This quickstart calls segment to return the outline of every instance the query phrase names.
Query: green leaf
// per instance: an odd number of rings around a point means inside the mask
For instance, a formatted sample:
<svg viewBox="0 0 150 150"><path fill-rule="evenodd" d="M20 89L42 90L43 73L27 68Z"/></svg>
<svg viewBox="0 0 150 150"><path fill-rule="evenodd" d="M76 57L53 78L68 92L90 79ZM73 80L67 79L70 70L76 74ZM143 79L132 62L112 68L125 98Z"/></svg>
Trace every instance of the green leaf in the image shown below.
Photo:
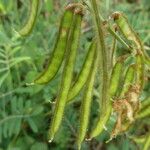
<svg viewBox="0 0 150 150"><path fill-rule="evenodd" d="M2 126L0 126L0 144L2 140Z"/></svg>
<svg viewBox="0 0 150 150"><path fill-rule="evenodd" d="M14 134L14 130L15 124L16 126L15 120L10 120L8 121L9 125L8 132L8 136L10 137Z"/></svg>
<svg viewBox="0 0 150 150"><path fill-rule="evenodd" d="M6 123L3 123L3 137L6 138L8 137L8 130L9 126L8 122L4 122Z"/></svg>
<svg viewBox="0 0 150 150"><path fill-rule="evenodd" d="M0 57L5 58L6 58L6 55L0 51Z"/></svg>
<svg viewBox="0 0 150 150"><path fill-rule="evenodd" d="M17 106L19 111L19 112L23 113L23 108L24 108L23 104L23 100L24 99L20 98L19 97Z"/></svg>
<svg viewBox="0 0 150 150"><path fill-rule="evenodd" d="M13 50L8 53L11 55L12 55L19 51L22 47L20 46L16 46L16 47L12 49Z"/></svg>
<svg viewBox="0 0 150 150"><path fill-rule="evenodd" d="M8 68L1 68L0 70L0 74L2 72L8 71Z"/></svg>
<svg viewBox="0 0 150 150"><path fill-rule="evenodd" d="M29 125L33 132L37 133L38 131L38 129L33 119L32 118L28 118L27 120Z"/></svg>
<svg viewBox="0 0 150 150"><path fill-rule="evenodd" d="M16 122L14 130L15 135L18 135L20 131L21 127L21 123L22 119L18 118L17 120L16 118L15 124Z"/></svg>
<svg viewBox="0 0 150 150"><path fill-rule="evenodd" d="M33 144L31 148L31 150L48 150L48 147L46 143L38 142L34 144Z"/></svg>
<svg viewBox="0 0 150 150"><path fill-rule="evenodd" d="M30 57L17 57L19 58L14 58L10 60L11 64L10 62L10 67L12 67L17 64L22 62L23 61L27 61L31 59Z"/></svg>
<svg viewBox="0 0 150 150"><path fill-rule="evenodd" d="M11 112L14 114L16 114L17 108L17 100L15 96L11 101Z"/></svg>
<svg viewBox="0 0 150 150"><path fill-rule="evenodd" d="M38 115L43 112L44 108L42 106L38 106L33 110L32 114L34 115Z"/></svg>
<svg viewBox="0 0 150 150"><path fill-rule="evenodd" d="M0 87L1 87L3 83L9 74L8 72L6 73L5 74L1 76L0 81Z"/></svg>

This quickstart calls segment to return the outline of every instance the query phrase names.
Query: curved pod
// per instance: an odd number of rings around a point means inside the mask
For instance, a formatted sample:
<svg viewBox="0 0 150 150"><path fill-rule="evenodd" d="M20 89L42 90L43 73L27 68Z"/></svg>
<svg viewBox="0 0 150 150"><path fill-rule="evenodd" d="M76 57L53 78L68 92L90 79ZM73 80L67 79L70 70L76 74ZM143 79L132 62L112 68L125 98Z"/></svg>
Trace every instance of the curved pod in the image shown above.
<svg viewBox="0 0 150 150"><path fill-rule="evenodd" d="M65 65L63 71L63 76L61 81L60 90L58 95L54 112L54 115L50 126L49 135L49 142L51 142L59 128L62 121L63 116L65 108L66 102L67 102L67 98L71 84L72 79L73 75L74 63L75 63L76 53L78 47L79 37L80 39L81 23L82 18L81 14L75 14L74 17L70 34L68 41L68 45L66 53Z"/></svg>
<svg viewBox="0 0 150 150"><path fill-rule="evenodd" d="M144 85L144 69L145 71L144 66L144 61L142 55L137 54L136 57L136 84L139 85L141 91L143 89Z"/></svg>
<svg viewBox="0 0 150 150"><path fill-rule="evenodd" d="M60 28L59 26L59 31L55 45L52 53L50 59L49 63L46 69L38 76L34 81L35 84L44 84L49 82L54 78L58 71L62 63L65 53L67 45L68 35L69 37L69 31L71 27L71 23L73 18L73 11L69 9L65 11L61 19Z"/></svg>
<svg viewBox="0 0 150 150"><path fill-rule="evenodd" d="M29 0L31 1L31 5L29 17L27 21L20 31L18 31L21 36L26 36L30 34L35 24L37 17L39 6L40 0Z"/></svg>
<svg viewBox="0 0 150 150"><path fill-rule="evenodd" d="M135 64L131 65L130 65L127 70L125 75L123 83L123 87L120 93L119 97L121 98L125 96L125 95L129 90L131 86L134 82L135 76Z"/></svg>
<svg viewBox="0 0 150 150"><path fill-rule="evenodd" d="M124 60L127 58L125 57L120 57L117 61L114 67L113 67L110 83L110 89L109 90L111 98L113 98L116 94L120 83L121 75L123 70L124 64Z"/></svg>
<svg viewBox="0 0 150 150"><path fill-rule="evenodd" d="M85 84L91 71L91 70L93 59L95 55L94 55L96 47L96 43L94 42L92 42L89 49L85 60L81 70L75 82L72 87L71 87L68 95L68 99L67 102L70 102L81 90Z"/></svg>
<svg viewBox="0 0 150 150"><path fill-rule="evenodd" d="M123 13L119 12L116 12L112 14L112 16L114 19L114 20L118 26L121 32L127 40L131 40L135 45L138 51L141 51L142 49L142 44L140 39L136 33L134 31L130 25L127 18Z"/></svg>
<svg viewBox="0 0 150 150"><path fill-rule="evenodd" d="M147 98L141 102L141 107L138 113L137 114L136 118L139 119L146 118L144 117L149 117L150 115L150 110L149 112L150 108L150 97Z"/></svg>
<svg viewBox="0 0 150 150"><path fill-rule="evenodd" d="M97 70L98 59L97 54L97 50L96 48L94 49L93 50L95 54L92 60L94 60L91 62L93 62L91 67L89 76L88 75L88 80L87 80L84 93L81 106L80 121L78 136L77 143L78 141L78 149L82 148L81 147L82 141L84 140L86 133L86 132L88 128L89 119L90 115L90 111L92 99L93 88L94 86L94 81Z"/></svg>

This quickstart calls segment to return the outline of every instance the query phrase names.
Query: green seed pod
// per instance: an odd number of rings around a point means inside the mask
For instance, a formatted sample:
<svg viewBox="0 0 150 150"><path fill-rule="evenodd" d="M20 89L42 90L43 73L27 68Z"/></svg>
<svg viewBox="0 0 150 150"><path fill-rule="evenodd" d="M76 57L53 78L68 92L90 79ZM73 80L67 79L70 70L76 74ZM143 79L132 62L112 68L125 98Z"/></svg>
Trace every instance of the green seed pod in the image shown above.
<svg viewBox="0 0 150 150"><path fill-rule="evenodd" d="M136 137L138 136L128 136L129 138L130 139L138 144L140 144L144 143L147 137L147 135L143 135L143 136L138 137L140 136Z"/></svg>
<svg viewBox="0 0 150 150"><path fill-rule="evenodd" d="M120 75L122 71L124 64L124 60L128 57L124 56L126 57L122 56L124 57L120 57L117 61L113 69L111 76L109 90L110 96L111 98L116 95L116 91L117 92L120 80ZM107 109L103 109L102 107L102 111L103 110L100 115L97 123L96 126L92 132L90 136L90 138L92 138L99 135L103 130L107 122L110 117L112 110L112 102L110 99L107 105ZM103 108L103 105L102 106Z"/></svg>
<svg viewBox="0 0 150 150"><path fill-rule="evenodd" d="M145 99L141 102L141 106L140 110L142 110L149 106L150 104L150 97L149 97Z"/></svg>
<svg viewBox="0 0 150 150"><path fill-rule="evenodd" d="M135 65L130 65L127 70L125 76L123 83L123 87L120 94L119 93L119 97L124 97L125 95L129 90L129 89L134 82L135 76Z"/></svg>
<svg viewBox="0 0 150 150"><path fill-rule="evenodd" d="M112 73L110 81L110 87L109 92L111 97L115 96L118 89L118 88L120 81L120 76L122 71L124 67L124 61L126 58L127 57L123 57L119 58L114 67ZM100 134L103 131L104 127L106 124L111 114L112 108L112 102L110 101L108 105L107 110L106 110L103 112L101 112L102 116L101 114L98 122L98 123L94 129L91 134L91 138L96 136Z"/></svg>
<svg viewBox="0 0 150 150"><path fill-rule="evenodd" d="M149 112L150 108L150 105L146 107L143 111L141 110L138 114L136 118L138 119L142 119L148 117L150 117L150 110Z"/></svg>
<svg viewBox="0 0 150 150"><path fill-rule="evenodd" d="M125 63L123 63L126 58L127 57L123 57L119 58L114 67L112 72L110 81L109 92L111 97L115 96L118 89L118 87L120 80L120 75L122 71L124 64ZM101 112L100 116L99 117L98 121L95 128L94 129L91 134L90 137L91 138L98 136L104 129L107 122L110 117L112 110L112 103L111 99L107 105L107 109L105 111L103 108L104 112Z"/></svg>
<svg viewBox="0 0 150 150"><path fill-rule="evenodd" d="M73 75L74 63L75 63L76 53L78 47L79 37L80 39L81 24L82 16L79 12L75 11L74 20L73 18L72 27L70 33L70 35L68 41L68 47L67 47L65 63L63 71L63 76L61 82L60 90L58 95L54 112L54 115L50 126L49 135L49 141L50 143L53 139L55 135L59 128L62 121L63 116L65 107L67 100L68 95L71 84L72 79Z"/></svg>
<svg viewBox="0 0 150 150"><path fill-rule="evenodd" d="M143 102L142 100L140 111L138 113L136 117L137 119L141 119L147 117L149 117L150 115L150 110L149 112L150 108L150 97L146 98Z"/></svg>
<svg viewBox="0 0 150 150"><path fill-rule="evenodd" d="M92 99L92 95L93 91L94 81L97 70L98 59L97 54L97 49L94 49L95 54L93 58L92 65L90 68L90 73L88 77L88 79L86 83L84 94L81 106L80 120L80 124L79 129L77 142L78 144L78 149L80 150L83 139L84 140L88 126L90 114L90 110Z"/></svg>
<svg viewBox="0 0 150 150"><path fill-rule="evenodd" d="M146 51L144 51L144 62L147 66L148 67L150 68L150 57Z"/></svg>
<svg viewBox="0 0 150 150"><path fill-rule="evenodd" d="M146 57L144 59L145 64L150 68L150 59Z"/></svg>
<svg viewBox="0 0 150 150"><path fill-rule="evenodd" d="M47 67L41 75L35 79L34 83L37 84L43 84L47 83L53 79L57 73L61 65L65 54L69 32L71 25L71 24L73 17L73 11L69 9L67 9L64 13L61 19L61 21L59 29L59 33L57 37L57 40L55 44L54 49L50 58L50 59L49 63Z"/></svg>
<svg viewBox="0 0 150 150"><path fill-rule="evenodd" d="M121 32L127 40L131 40L135 45L138 50L142 50L142 44L139 38L132 28L128 22L128 21L127 17L122 13L120 12L116 12L112 14L112 16L114 19L114 20L118 26Z"/></svg>
<svg viewBox="0 0 150 150"><path fill-rule="evenodd" d="M26 23L20 31L18 31L21 36L26 36L30 34L35 24L37 17L39 6L40 0L31 0L31 5L30 14L28 19Z"/></svg>
<svg viewBox="0 0 150 150"><path fill-rule="evenodd" d="M92 42L89 49L85 60L81 70L75 82L71 88L69 92L68 98L68 102L70 102L81 90L85 84L89 75L91 68L93 60L96 47L96 43L94 42Z"/></svg>
<svg viewBox="0 0 150 150"><path fill-rule="evenodd" d="M99 135L106 127L105 126L110 117L112 110L112 103L111 100L107 106L107 110L106 108L105 112L101 112L101 115L100 115L97 123L96 126L92 131L90 135L90 139L91 139Z"/></svg>
<svg viewBox="0 0 150 150"><path fill-rule="evenodd" d="M144 61L142 55L137 54L136 57L136 84L140 86L140 89L142 89L144 85Z"/></svg>
<svg viewBox="0 0 150 150"><path fill-rule="evenodd" d="M110 91L109 89L111 97L115 96L118 89L119 84L120 82L120 78L123 70L124 64L124 60L127 58L125 57L120 57L117 61L112 71L112 73L110 83Z"/></svg>

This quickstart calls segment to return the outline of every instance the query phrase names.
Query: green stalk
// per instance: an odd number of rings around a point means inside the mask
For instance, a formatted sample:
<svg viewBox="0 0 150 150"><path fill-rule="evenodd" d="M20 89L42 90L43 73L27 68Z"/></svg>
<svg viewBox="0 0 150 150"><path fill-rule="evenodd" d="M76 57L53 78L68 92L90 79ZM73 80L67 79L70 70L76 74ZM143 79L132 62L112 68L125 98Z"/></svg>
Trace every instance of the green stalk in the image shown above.
<svg viewBox="0 0 150 150"><path fill-rule="evenodd" d="M96 1L97 0L91 0L92 8L93 6L94 19L97 32L98 44L100 50L100 54L101 60L100 58L100 63L102 67L102 81L100 81L102 85L102 104L104 103L103 107L104 105L105 107L106 108L105 104L106 105L105 101L107 100L108 79L108 72L107 57L106 48L105 44L103 31L102 28L102 21L100 20L99 13L97 6L98 5Z"/></svg>
<svg viewBox="0 0 150 150"><path fill-rule="evenodd" d="M109 85L108 67L108 63L107 65L108 60L106 48L105 44L103 31L102 26L102 21L99 16L98 5L96 1L97 0L91 0L91 3L93 11L95 26L97 34L98 42L98 47L100 50L100 68L101 66L100 70L102 70L101 73L100 80L100 84L102 85L100 90L101 108L101 114L98 116L101 118L99 118L96 126L91 135L91 138L96 136L100 134L102 130L99 128L99 124L101 126L99 123L101 122L102 116L105 118L105 113L107 116L107 110L109 103L109 97L110 97L108 93ZM104 124L104 126L107 121L108 119L105 120ZM108 116L107 118L109 118Z"/></svg>
<svg viewBox="0 0 150 150"><path fill-rule="evenodd" d="M115 33L115 31L113 31L113 29L109 26L108 25L107 29L110 34L115 38L118 40L116 41L118 41L128 49L132 49L131 48L120 36Z"/></svg>

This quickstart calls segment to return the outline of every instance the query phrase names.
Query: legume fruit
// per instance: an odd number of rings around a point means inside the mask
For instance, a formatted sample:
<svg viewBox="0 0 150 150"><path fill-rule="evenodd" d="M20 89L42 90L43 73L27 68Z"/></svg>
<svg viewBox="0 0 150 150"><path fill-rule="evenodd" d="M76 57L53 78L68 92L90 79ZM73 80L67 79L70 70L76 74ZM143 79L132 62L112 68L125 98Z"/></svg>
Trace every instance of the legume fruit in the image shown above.
<svg viewBox="0 0 150 150"><path fill-rule="evenodd" d="M67 45L68 35L69 37L69 31L71 27L71 23L73 18L73 12L72 7L70 10L70 7L67 7L67 8L63 15L61 19L60 27L59 28L59 32L57 36L57 38L53 51L49 60L49 63L47 67L34 81L35 84L44 84L49 82L54 78L58 71L63 61Z"/></svg>
<svg viewBox="0 0 150 150"><path fill-rule="evenodd" d="M65 63L63 71L63 76L61 81L60 90L58 95L54 112L54 115L52 121L50 125L49 136L49 141L50 143L53 139L55 135L59 128L62 121L63 116L65 107L67 100L68 95L71 84L72 79L73 75L74 63L75 63L76 53L78 46L79 39L80 37L81 25L82 17L81 12L77 9L76 9L72 24L70 33L68 41L68 45L67 47L66 54Z"/></svg>
<svg viewBox="0 0 150 150"><path fill-rule="evenodd" d="M133 46L135 46L137 51L141 51L142 44L139 38L132 28L128 22L128 21L127 17L122 13L120 12L116 12L112 14L112 16L114 19L114 20L118 26L121 32L127 40L131 40L135 45Z"/></svg>
<svg viewBox="0 0 150 150"><path fill-rule="evenodd" d="M139 119L146 118L144 117L149 117L150 115L150 110L149 112L150 108L150 97L146 98L146 99L142 101L140 110L139 111L137 114L136 118Z"/></svg>
<svg viewBox="0 0 150 150"><path fill-rule="evenodd" d="M143 89L144 85L144 61L142 55L138 54L136 56L136 84L140 86L140 91Z"/></svg>
<svg viewBox="0 0 150 150"><path fill-rule="evenodd" d="M97 70L98 58L97 53L97 49L95 49L97 48L93 49L94 53L95 53L93 58L92 61L93 62L91 67L90 68L90 73L88 77L88 80L87 80L84 93L81 106L80 118L80 122L78 134L78 140L77 138L78 144L78 149L80 150L83 139L84 140L88 126L90 114L90 110L92 101L92 97L94 82L95 77Z"/></svg>
<svg viewBox="0 0 150 150"><path fill-rule="evenodd" d="M125 75L123 83L123 87L119 96L121 98L125 96L125 95L128 91L131 86L134 82L135 76L135 65L133 64L134 65L130 65L127 70Z"/></svg>
<svg viewBox="0 0 150 150"><path fill-rule="evenodd" d="M20 31L18 31L21 36L26 36L30 34L31 33L36 21L39 7L40 0L31 0L31 3L30 14L27 21Z"/></svg>
<svg viewBox="0 0 150 150"><path fill-rule="evenodd" d="M93 60L93 57L95 57L94 52L95 54L96 43L93 41L91 44L86 57L84 63L80 72L75 82L71 88L69 92L68 98L67 102L70 102L81 90L85 84L89 75L89 74L91 71L92 64Z"/></svg>

